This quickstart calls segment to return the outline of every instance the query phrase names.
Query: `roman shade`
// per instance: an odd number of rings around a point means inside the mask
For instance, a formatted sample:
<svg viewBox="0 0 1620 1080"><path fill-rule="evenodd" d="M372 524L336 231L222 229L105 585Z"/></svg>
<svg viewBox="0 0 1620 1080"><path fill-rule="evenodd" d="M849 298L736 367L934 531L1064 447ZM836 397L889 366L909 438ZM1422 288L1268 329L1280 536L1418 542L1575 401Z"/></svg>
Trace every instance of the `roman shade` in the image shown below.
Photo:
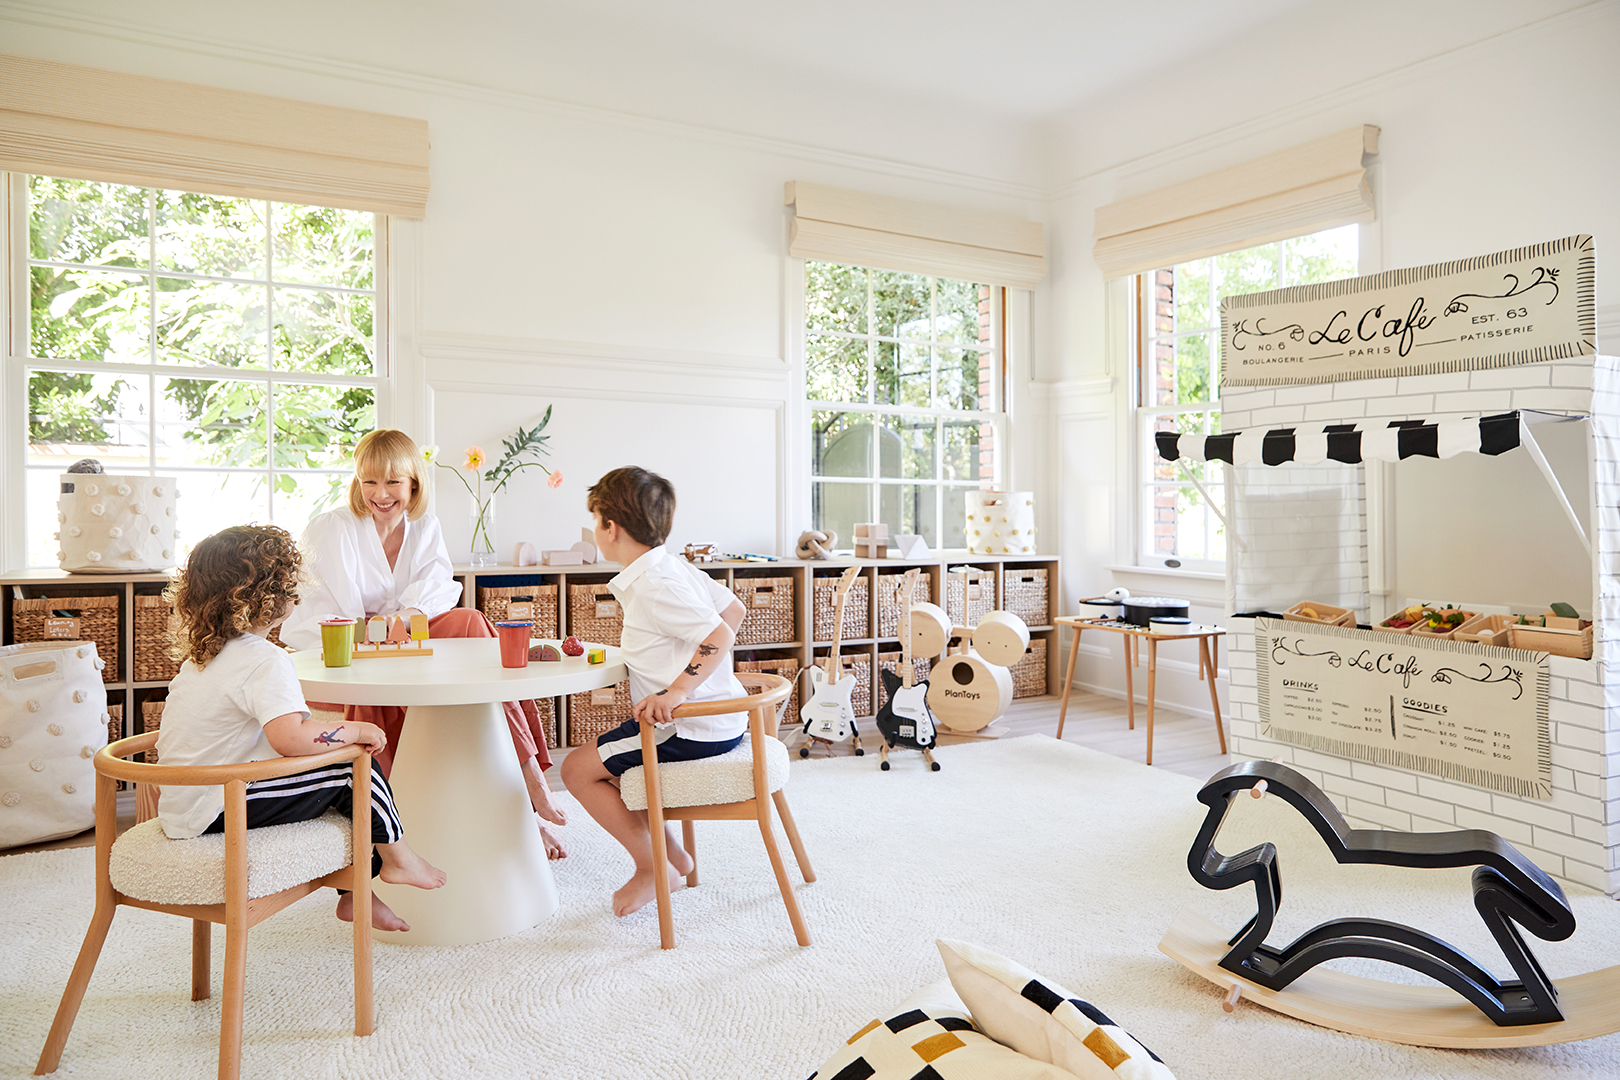
<svg viewBox="0 0 1620 1080"><path fill-rule="evenodd" d="M1107 276L1115 277L1158 269L1197 258L1375 219L1374 203L1363 163L1363 154L1377 154L1378 127L1359 125L1304 144L1098 208L1095 212L1094 258Z"/></svg>
<svg viewBox="0 0 1620 1080"><path fill-rule="evenodd" d="M428 135L426 121L109 71L32 58L0 55L0 169L65 177L423 217L428 193Z"/></svg>
<svg viewBox="0 0 1620 1080"><path fill-rule="evenodd" d="M795 209L789 252L796 257L931 275L986 284L1033 288L1045 274L1044 226L1012 215L933 204L800 182L790 181L785 186L785 201Z"/></svg>

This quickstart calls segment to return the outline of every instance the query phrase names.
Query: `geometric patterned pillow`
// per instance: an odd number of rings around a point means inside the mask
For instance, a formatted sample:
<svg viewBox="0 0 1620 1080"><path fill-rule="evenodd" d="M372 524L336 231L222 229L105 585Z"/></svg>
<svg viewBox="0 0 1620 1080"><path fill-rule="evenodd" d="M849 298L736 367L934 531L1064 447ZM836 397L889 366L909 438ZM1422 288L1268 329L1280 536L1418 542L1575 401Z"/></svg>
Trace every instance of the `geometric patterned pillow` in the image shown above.
<svg viewBox="0 0 1620 1080"><path fill-rule="evenodd" d="M1057 1065L1086 1080L1174 1080L1168 1067L1155 1055L1096 1008L1064 988L1003 957L966 942L938 938L937 943L952 984L969 1009L976 1026L997 1041L1028 1056Z"/></svg>
<svg viewBox="0 0 1620 1080"><path fill-rule="evenodd" d="M853 1036L829 1058L809 1080L1077 1080L1073 1074L1054 1065L1030 1059L974 1030L961 1003L944 980L914 994L883 1020L874 1019Z"/></svg>

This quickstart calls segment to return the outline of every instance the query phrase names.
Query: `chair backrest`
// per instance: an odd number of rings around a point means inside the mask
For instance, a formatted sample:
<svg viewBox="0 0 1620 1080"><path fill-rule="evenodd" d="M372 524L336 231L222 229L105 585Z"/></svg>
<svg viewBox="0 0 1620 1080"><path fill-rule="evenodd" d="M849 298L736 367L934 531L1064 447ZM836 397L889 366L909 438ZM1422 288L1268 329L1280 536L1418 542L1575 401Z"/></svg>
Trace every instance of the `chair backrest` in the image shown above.
<svg viewBox="0 0 1620 1080"><path fill-rule="evenodd" d="M738 672L735 677L750 692L747 697L683 704L674 710L673 715L678 718L725 714L747 710L751 715L751 728L757 718L762 734L774 737L778 731L777 705L788 697L793 685L781 676L769 673Z"/></svg>
<svg viewBox="0 0 1620 1080"><path fill-rule="evenodd" d="M252 762L211 766L177 766L124 760L154 747L159 735L153 732L122 739L108 745L96 753L93 763L98 774L112 779L157 785L208 786L224 785L233 781L248 782L281 777L347 760L355 760L366 753L363 747L350 745L316 755L276 758Z"/></svg>

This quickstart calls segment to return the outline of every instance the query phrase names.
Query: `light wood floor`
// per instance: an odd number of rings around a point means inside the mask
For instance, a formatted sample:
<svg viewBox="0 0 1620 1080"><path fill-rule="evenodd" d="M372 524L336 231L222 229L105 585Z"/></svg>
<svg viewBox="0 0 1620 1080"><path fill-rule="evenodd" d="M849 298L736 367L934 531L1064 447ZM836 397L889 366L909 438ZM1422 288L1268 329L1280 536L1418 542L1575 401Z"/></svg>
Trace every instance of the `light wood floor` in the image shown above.
<svg viewBox="0 0 1620 1080"><path fill-rule="evenodd" d="M1128 729L1124 700L1077 691L1071 695L1063 740L1141 763L1145 755L1144 706L1137 706L1137 730ZM1155 715L1155 766L1203 780L1232 762L1232 757L1220 753L1212 719L1160 706ZM1058 697L1046 696L1015 701L1004 717L991 726L1005 738L1031 734L1056 735L1059 707ZM4 855L94 845L93 829L71 838L10 849ZM133 792L120 794L119 831L134 824ZM863 748L874 755L882 738L870 722L860 724ZM943 736L941 744L985 745L987 741ZM564 788L556 767L546 774L553 788ZM560 765L570 748L553 749L554 764ZM786 740L796 748L802 735Z"/></svg>

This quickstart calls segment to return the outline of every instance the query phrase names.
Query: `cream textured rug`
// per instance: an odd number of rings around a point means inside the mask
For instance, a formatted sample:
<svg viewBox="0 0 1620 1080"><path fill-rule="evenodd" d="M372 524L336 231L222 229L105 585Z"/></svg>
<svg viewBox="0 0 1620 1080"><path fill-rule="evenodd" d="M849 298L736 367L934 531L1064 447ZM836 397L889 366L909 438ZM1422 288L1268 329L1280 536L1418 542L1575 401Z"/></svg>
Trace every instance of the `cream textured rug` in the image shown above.
<svg viewBox="0 0 1620 1080"><path fill-rule="evenodd" d="M875 756L795 762L788 792L820 881L797 889L815 944L797 948L752 823L698 825L704 885L674 897L678 948L661 953L653 909L616 921L607 897L628 873L628 858L572 804L571 857L557 868L563 908L551 920L520 936L473 947L376 949L378 1033L362 1041L352 1036L346 928L331 917L333 893L317 894L256 928L249 937L245 1077L729 1078L803 1080L845 1038L922 984L944 977L935 936L977 941L1090 998L1157 1052L1183 1080L1277 1076L1330 1080L1377 1077L1614 1077L1620 1073L1620 1036L1556 1047L1473 1052L1412 1048L1327 1032L1244 1003L1231 1016L1220 1011L1220 991L1157 952L1156 942L1185 903L1236 930L1252 912L1247 896L1203 891L1186 873L1186 852L1203 813L1193 780L1038 736L939 751L943 772L925 774L917 755L898 754L893 772L880 773ZM189 1002L189 926L173 917L120 910L57 1076L213 1077L215 1071L221 934L216 934L215 998ZM1470 905L1466 870L1430 872L1336 866L1294 813L1277 799L1243 800L1220 844L1229 853L1261 837L1278 842L1285 889L1275 941L1328 917L1363 915L1406 921L1463 945L1500 976L1508 973ZM92 850L0 857L0 1077L30 1073L91 912ZM1580 929L1569 942L1532 944L1551 976L1620 963L1620 903L1571 889Z"/></svg>

